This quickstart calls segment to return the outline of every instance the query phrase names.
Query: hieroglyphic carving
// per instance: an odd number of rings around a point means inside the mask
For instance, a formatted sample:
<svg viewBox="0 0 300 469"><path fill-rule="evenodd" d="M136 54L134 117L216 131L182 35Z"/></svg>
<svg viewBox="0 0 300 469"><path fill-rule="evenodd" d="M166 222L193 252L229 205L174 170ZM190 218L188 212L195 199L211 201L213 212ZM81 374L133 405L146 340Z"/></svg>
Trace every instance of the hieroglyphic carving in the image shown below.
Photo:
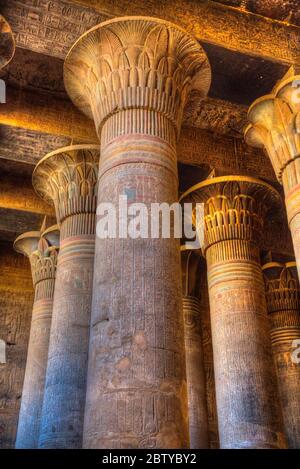
<svg viewBox="0 0 300 469"><path fill-rule="evenodd" d="M220 444L221 448L275 448L285 447L273 360L270 346L266 345L270 339L263 280L259 256L259 246L263 231L263 221L271 207L280 206L280 197L273 187L257 179L238 176L228 176L209 179L194 186L181 197L183 201L204 202L204 252L206 257L213 343Z"/></svg>
<svg viewBox="0 0 300 469"><path fill-rule="evenodd" d="M200 299L201 317L200 315L201 323L203 356L206 385L206 396L208 420L209 444L211 449L219 448L219 443L218 424L216 399L215 382L213 358L212 338L210 312L207 279L207 271L205 259L201 258L197 275L198 291L198 295Z"/></svg>
<svg viewBox="0 0 300 469"><path fill-rule="evenodd" d="M156 16L179 24L199 39L231 49L280 61L293 63L299 60L300 49L298 28L287 24L268 21L261 16L246 14L242 11L227 8L214 2L194 2L175 0L171 4L154 1L142 2L135 0L128 2L116 2L112 0L79 0L72 2L55 0L51 1L41 0L28 4L27 0L1 0L2 11L10 22L16 34L16 40L19 47L30 48L46 54L59 56L63 58L68 49L78 36L91 27L113 16L128 15L148 15L151 10L151 16Z"/></svg>
<svg viewBox="0 0 300 469"><path fill-rule="evenodd" d="M17 46L29 49L49 55L64 58L69 48L72 44L83 32L102 21L110 17L110 15L99 14L93 9L75 5L71 2L67 1L55 0L51 1L45 0L37 0L33 3L26 0L11 0L8 2L1 0L0 4L2 12L8 19L11 23L12 28L15 33Z"/></svg>
<svg viewBox="0 0 300 469"><path fill-rule="evenodd" d="M96 142L97 140L93 123L83 115L68 101L58 99L50 93L48 94L37 92L33 93L27 90L17 91L9 85L7 88L7 102L4 107L0 107L0 120L1 124L33 130L41 131L50 134L54 134L84 141ZM246 121L246 115L244 107L235 105L225 101L207 98L200 103L196 113L191 107L189 113L185 113L187 121L183 125L209 130L214 132L241 138L242 137L241 130Z"/></svg>
<svg viewBox="0 0 300 469"><path fill-rule="evenodd" d="M71 138L65 137L61 137L58 135L52 135L45 133L38 132L24 128L1 125L0 128L0 157L10 160L23 162L34 165L46 154L63 146L66 146L71 143Z"/></svg>
<svg viewBox="0 0 300 469"><path fill-rule="evenodd" d="M184 120L185 124L186 125L207 130L212 130L218 134L223 134L230 135L234 137L240 137L246 122L247 116L247 108L244 106L217 99L207 98L199 105L190 109Z"/></svg>
<svg viewBox="0 0 300 469"><path fill-rule="evenodd" d="M16 437L17 425L25 367L33 298L33 292L31 275L28 261L12 251L11 246L7 243L0 243L0 338L6 342L6 364L0 364L0 448L12 448Z"/></svg>
<svg viewBox="0 0 300 469"><path fill-rule="evenodd" d="M194 251L186 249L182 245L181 250L182 284L183 288L183 308L184 330L187 384L188 400L190 449L209 448L208 419L208 414L206 398L206 382L204 368L204 359L202 347L201 318L202 313L199 300L196 295L197 287L197 273L200 254Z"/></svg>
<svg viewBox="0 0 300 469"><path fill-rule="evenodd" d="M296 339L298 345L300 338L300 290L296 264L295 262L275 262L271 261L263 265L263 269L265 281L267 305L270 319L272 345L278 380L285 430L290 448L300 448L300 406L299 402L300 382L300 364L292 361L292 355L295 349L292 342Z"/></svg>
<svg viewBox="0 0 300 469"><path fill-rule="evenodd" d="M66 94L63 82L63 61L57 58L48 56L28 50L16 47L14 58L4 69L0 71L0 76L5 82L7 87L12 87L22 89L30 90L34 92L47 93L61 99L66 99Z"/></svg>

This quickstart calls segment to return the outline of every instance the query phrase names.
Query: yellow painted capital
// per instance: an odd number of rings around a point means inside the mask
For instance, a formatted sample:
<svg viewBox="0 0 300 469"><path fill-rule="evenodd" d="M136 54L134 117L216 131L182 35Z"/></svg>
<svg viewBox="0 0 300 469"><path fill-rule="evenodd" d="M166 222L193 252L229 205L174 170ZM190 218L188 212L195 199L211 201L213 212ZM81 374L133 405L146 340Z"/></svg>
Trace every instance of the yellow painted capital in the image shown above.
<svg viewBox="0 0 300 469"><path fill-rule="evenodd" d="M40 160L33 172L33 186L38 195L50 203L54 203L57 219L59 224L69 216L84 213L96 213L97 180L99 157L99 145L72 145L74 146L65 147L50 153Z"/></svg>
<svg viewBox="0 0 300 469"><path fill-rule="evenodd" d="M264 276L268 309L269 313L272 313L282 311L295 310L300 312L300 289L297 271L297 267L296 262L268 262L262 266Z"/></svg>
<svg viewBox="0 0 300 469"><path fill-rule="evenodd" d="M281 209L281 199L279 193L270 185L256 178L232 175L233 176L225 176L208 179L192 187L182 195L180 200L184 203L190 202L194 204L199 203L204 203L204 220L196 220L196 229L200 229L204 225L204 252L211 246L223 241L237 240L252 241L259 245L263 231L264 218L267 212L271 209L277 210Z"/></svg>
<svg viewBox="0 0 300 469"><path fill-rule="evenodd" d="M196 106L200 99L206 96L210 85L211 77L210 67L206 55L199 42L178 26L156 18L135 16L117 18L101 23L81 36L73 46L66 57L64 68L65 87L74 104L89 117L94 119L98 135L105 121L113 114L131 109L141 109L155 111L161 114L173 123L178 134L186 106Z"/></svg>
<svg viewBox="0 0 300 469"><path fill-rule="evenodd" d="M249 125L245 128L245 140L249 145L265 149L270 159L278 179L281 183L283 173L288 164L300 157L300 140L299 136L300 128L300 75L295 75L293 69L291 69L278 84L274 88L271 93L256 100L249 109L248 114ZM298 172L298 164L296 169Z"/></svg>
<svg viewBox="0 0 300 469"><path fill-rule="evenodd" d="M55 278L57 260L57 256L59 248L59 229L57 225L54 225L47 229L42 228L41 231L34 231L25 233L16 238L14 244L14 248L16 251L25 255L29 258L30 262L34 286L41 280Z"/></svg>

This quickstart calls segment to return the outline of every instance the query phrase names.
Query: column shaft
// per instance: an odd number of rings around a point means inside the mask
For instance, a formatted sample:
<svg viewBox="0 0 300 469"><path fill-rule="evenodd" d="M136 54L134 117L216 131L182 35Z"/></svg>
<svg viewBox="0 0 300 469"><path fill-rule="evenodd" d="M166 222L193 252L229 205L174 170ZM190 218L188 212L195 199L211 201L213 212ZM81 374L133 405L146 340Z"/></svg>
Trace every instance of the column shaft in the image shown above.
<svg viewBox="0 0 300 469"><path fill-rule="evenodd" d="M206 383L203 364L203 357L200 316L201 314L199 299L195 297L187 296L183 298L184 330L185 342L186 364L188 398L189 424L190 448L194 449L205 448L209 448L208 435L208 423L206 393Z"/></svg>
<svg viewBox="0 0 300 469"><path fill-rule="evenodd" d="M94 254L94 235L81 236L75 237L69 237L61 241L57 269L57 276L54 297L53 312L44 400L39 444L39 448L80 448L82 444L82 432L86 385L87 358L88 346Z"/></svg>
<svg viewBox="0 0 300 469"><path fill-rule="evenodd" d="M220 440L221 448L274 448L281 447L283 443L278 417L278 401L276 377L273 371L272 354L269 336L269 326L267 318L263 279L257 251L255 260L252 255L248 258L230 259L219 262L214 261L215 253L221 246L209 248L207 255L208 278L211 318L217 405ZM229 249L235 250L235 246L230 245Z"/></svg>
<svg viewBox="0 0 300 469"><path fill-rule="evenodd" d="M23 387L16 442L16 448L23 448L28 449L37 448L39 436L45 381L51 323L53 303L53 298L55 279L57 255L58 247L49 248L46 238L40 238L38 231L34 238L32 233L28 233L17 238L14 246L16 250L26 252L30 260L35 291L27 358L25 374ZM26 248L25 244L30 242L34 247L31 253ZM59 237L57 232L55 239L57 247ZM41 241L38 246L39 237Z"/></svg>
<svg viewBox="0 0 300 469"><path fill-rule="evenodd" d="M101 239L97 238L94 277L92 319L90 338L90 352L85 420L84 447L186 447L186 391L184 357L182 334L183 328L181 300L179 239ZM98 204L110 201L115 207L119 207L119 196L131 191L129 202L144 202L150 209L150 202L159 202L173 203L177 197L176 149L159 135L147 135L148 129L137 129L135 135L118 136L123 131L121 126L114 140L102 144L99 171ZM141 117L141 124L147 122L147 112L136 113ZM152 114L153 124L159 125L159 116ZM109 127L113 124L108 121L105 126Z"/></svg>
<svg viewBox="0 0 300 469"><path fill-rule="evenodd" d="M299 399L300 389L300 367L299 358L296 350L300 344L300 292L295 263L291 262L286 264L274 263L264 264L263 269L265 274L266 294L271 330L271 336L273 353L276 369L283 416L284 426L289 448L300 448L300 403Z"/></svg>

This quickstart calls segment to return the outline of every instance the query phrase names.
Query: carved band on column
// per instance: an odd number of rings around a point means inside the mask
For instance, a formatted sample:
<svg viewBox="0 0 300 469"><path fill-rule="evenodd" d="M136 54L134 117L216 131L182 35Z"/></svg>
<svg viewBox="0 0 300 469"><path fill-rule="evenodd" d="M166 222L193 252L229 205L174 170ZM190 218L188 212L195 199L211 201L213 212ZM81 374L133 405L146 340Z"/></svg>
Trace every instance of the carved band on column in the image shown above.
<svg viewBox="0 0 300 469"><path fill-rule="evenodd" d="M75 145L60 149L49 154L38 163L33 174L33 184L36 191L43 199L54 203L61 234L54 296L53 315L49 348L49 352L39 446L43 448L81 448L82 440L88 347L89 328L91 305L95 236L95 221L99 148L94 145Z"/></svg>
<svg viewBox="0 0 300 469"><path fill-rule="evenodd" d="M300 448L300 404L299 400L300 388L300 363L293 359L293 353L300 343L300 290L296 264L295 262L269 262L263 265L263 269L265 280L266 292L266 296L271 328L271 338L281 400L285 430L290 448ZM295 347L293 340L297 341Z"/></svg>
<svg viewBox="0 0 300 469"><path fill-rule="evenodd" d="M41 232L28 232L18 237L15 241L14 246L15 250L29 256L35 293L28 350L20 413L16 443L16 448L37 448L39 436L46 372L53 304L53 299L56 271L59 237L58 227L54 226L46 230L42 228Z"/></svg>
<svg viewBox="0 0 300 469"><path fill-rule="evenodd" d="M209 448L207 404L206 399L206 383L204 370L203 357L201 327L201 307L200 302L196 294L197 271L199 255L197 252L185 249L182 246L181 250L183 293L183 307L184 329L186 364L188 400L190 448Z"/></svg>
<svg viewBox="0 0 300 469"><path fill-rule="evenodd" d="M182 316L179 243L177 239L118 239L96 239L92 319L84 439L84 446L89 448L114 447L148 447L175 448L186 447L188 443L183 322ZM109 202L118 208L119 196L127 193L128 188L133 195L130 201L145 202L149 208L151 202L172 204L178 200L178 185L176 143L186 106L193 106L206 95L210 82L210 69L205 53L197 41L176 25L158 19L139 17L122 17L100 24L83 35L72 47L65 61L64 77L66 90L75 104L94 121L101 143L101 159L99 167L98 203Z"/></svg>
<svg viewBox="0 0 300 469"><path fill-rule="evenodd" d="M283 186L285 194L285 202L289 226L291 231L298 271L300 277L300 158L300 141L299 137L300 127L299 110L300 112L300 95L299 91L300 75L295 75L292 67L285 76L274 88L271 94L262 97L255 101L249 109L248 114L248 119L250 123L245 131L245 138L247 143L252 146L257 147L264 148L270 159L274 170L279 181Z"/></svg>
<svg viewBox="0 0 300 469"><path fill-rule="evenodd" d="M280 207L280 195L269 185L254 178L238 176L226 176L209 179L191 188L182 196L182 200L204 203L204 251L207 262L215 374L220 444L221 448L276 448L286 446L283 434L275 371L272 356L263 279L259 256L259 241L262 235L263 223L267 211L271 206Z"/></svg>

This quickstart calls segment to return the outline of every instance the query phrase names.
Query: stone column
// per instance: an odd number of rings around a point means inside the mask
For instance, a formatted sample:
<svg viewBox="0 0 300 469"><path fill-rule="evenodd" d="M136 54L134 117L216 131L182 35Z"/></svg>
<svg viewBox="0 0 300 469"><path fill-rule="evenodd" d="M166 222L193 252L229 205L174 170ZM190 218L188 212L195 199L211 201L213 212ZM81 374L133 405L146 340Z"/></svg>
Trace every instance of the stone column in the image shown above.
<svg viewBox="0 0 300 469"><path fill-rule="evenodd" d="M204 252L207 262L208 282L210 305L219 432L221 448L280 448L285 446L280 411L275 370L272 356L263 279L259 256L259 242L263 234L263 221L267 209L280 204L279 194L269 185L256 179L238 176L225 176L207 180L193 187L182 196L184 202L191 200L204 203Z"/></svg>
<svg viewBox="0 0 300 469"><path fill-rule="evenodd" d="M201 315L200 302L197 293L197 273L199 261L199 253L195 251L187 249L183 245L181 248L182 272L183 300L184 334L185 342L186 367L188 402L189 430L190 444L190 448L194 449L209 448L208 429L208 421L206 395L206 383L203 362L202 337L201 330Z"/></svg>
<svg viewBox="0 0 300 469"><path fill-rule="evenodd" d="M250 108L248 114L248 119L250 123L246 129L245 134L246 142L250 145L265 149L270 159L279 182L283 185L285 196L285 202L289 226L291 231L299 278L300 276L300 158L300 141L299 137L300 127L299 113L300 109L300 95L299 91L300 79L300 75L295 75L292 67L285 77L276 85L271 94L265 96L255 101Z"/></svg>
<svg viewBox="0 0 300 469"><path fill-rule="evenodd" d="M82 444L82 436L86 381L89 329L91 305L95 236L95 223L97 180L99 149L93 145L75 145L52 152L39 162L33 173L33 184L36 191L43 198L54 203L57 219L60 226L60 251L58 257L48 361L39 445L42 448L80 448Z"/></svg>
<svg viewBox="0 0 300 469"><path fill-rule="evenodd" d="M202 338L203 360L206 385L206 397L208 421L209 447L211 449L219 449L219 443L218 426L215 385L214 370L213 357L212 338L209 299L207 280L207 269L206 262L203 256L201 256L198 277L198 281L201 288L200 300L201 316L201 330Z"/></svg>
<svg viewBox="0 0 300 469"><path fill-rule="evenodd" d="M58 227L54 226L46 230L25 233L16 239L14 245L15 250L28 256L30 261L35 295L33 308L26 366L16 442L16 448L37 448L39 436L41 416L43 401L51 322L52 317L53 299L59 239Z"/></svg>
<svg viewBox="0 0 300 469"><path fill-rule="evenodd" d="M296 342L296 346L300 347L300 290L296 266L295 262L279 263L281 262L269 262L262 266L265 278L266 294L267 304L271 326L271 336L273 352L277 374L285 430L290 448L300 448L300 363L295 356L295 346L294 339Z"/></svg>
<svg viewBox="0 0 300 469"><path fill-rule="evenodd" d="M84 438L84 446L88 448L134 447L179 448L188 447L184 343L180 270L180 253L178 239L161 237L124 239L119 231L115 239L96 239L96 245L92 316ZM210 81L210 70L205 54L198 42L176 26L158 19L139 17L122 17L100 24L82 36L69 52L65 64L65 85L70 97L79 108L94 120L101 143L98 202L110 202L118 209L121 195L128 195L129 203L142 202L149 208L151 203L172 203L178 200L178 185L176 143L184 111L191 100L194 105L207 93Z"/></svg>

